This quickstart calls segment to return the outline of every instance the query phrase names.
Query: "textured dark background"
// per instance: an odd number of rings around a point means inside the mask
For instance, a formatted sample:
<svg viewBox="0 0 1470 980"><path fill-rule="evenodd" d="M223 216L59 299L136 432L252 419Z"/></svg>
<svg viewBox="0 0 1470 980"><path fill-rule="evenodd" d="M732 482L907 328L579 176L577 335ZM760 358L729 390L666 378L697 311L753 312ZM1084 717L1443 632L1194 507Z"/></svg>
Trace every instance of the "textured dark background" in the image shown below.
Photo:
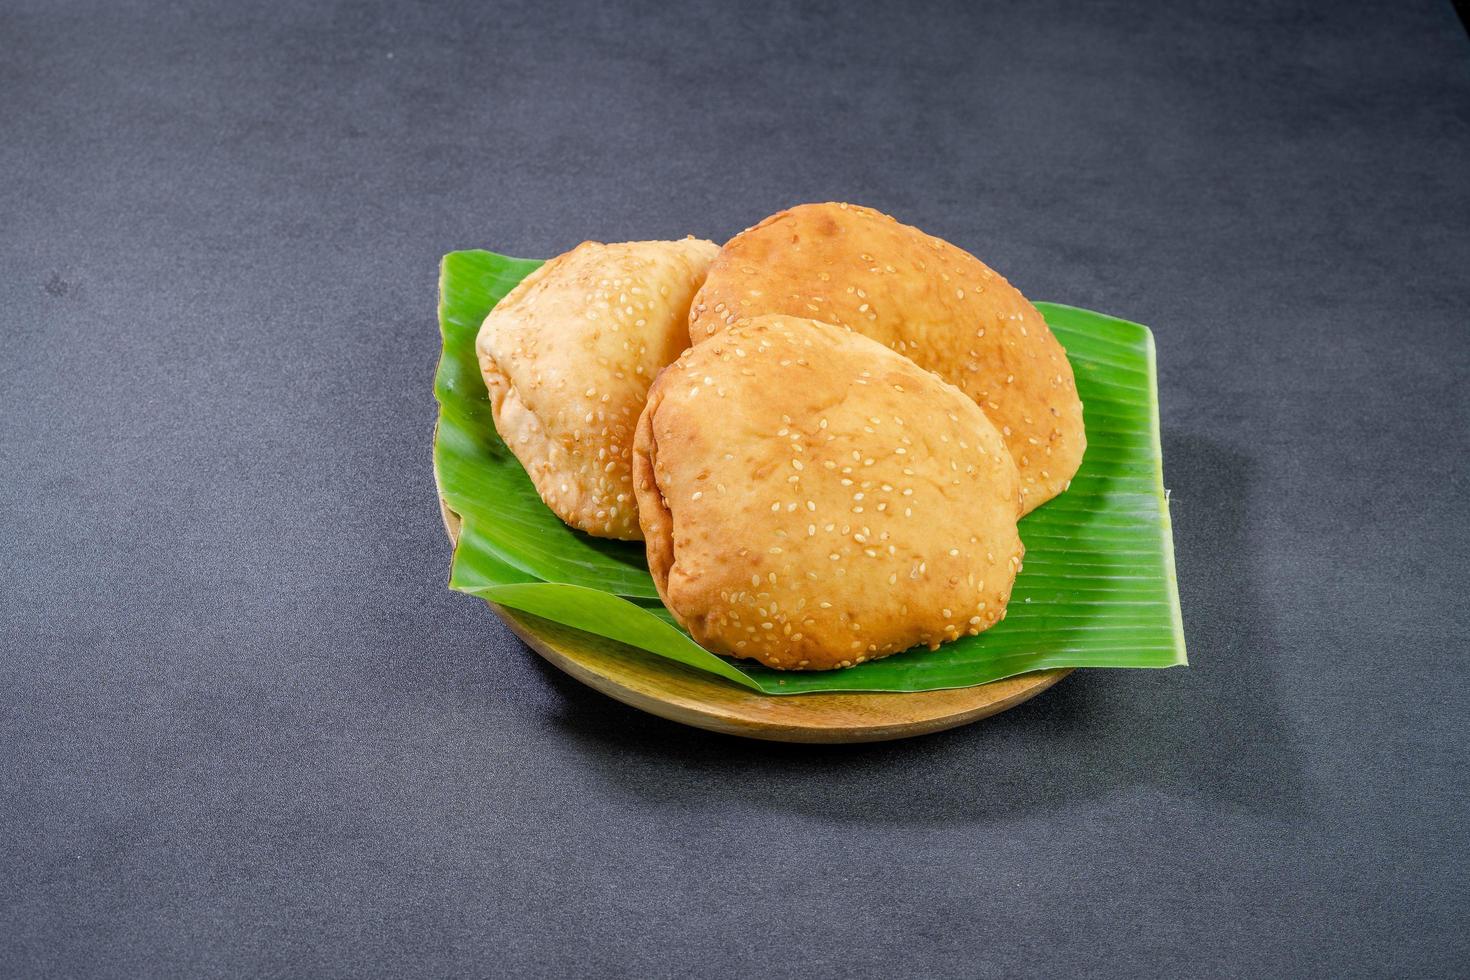
<svg viewBox="0 0 1470 980"><path fill-rule="evenodd" d="M407 975L1463 975L1470 968L1466 730L1470 284L1470 46L1450 2L1156 4L494 5L6 2L0 22L0 974L22 976ZM479 602L452 594L429 466L436 262L443 251L474 245L542 257L582 240L730 234L785 204L832 197L873 204L980 253L1030 294L1136 318L1155 327L1190 670L1079 673L1033 703L971 728L886 747L802 748L749 743L675 727L604 699L540 664Z"/></svg>

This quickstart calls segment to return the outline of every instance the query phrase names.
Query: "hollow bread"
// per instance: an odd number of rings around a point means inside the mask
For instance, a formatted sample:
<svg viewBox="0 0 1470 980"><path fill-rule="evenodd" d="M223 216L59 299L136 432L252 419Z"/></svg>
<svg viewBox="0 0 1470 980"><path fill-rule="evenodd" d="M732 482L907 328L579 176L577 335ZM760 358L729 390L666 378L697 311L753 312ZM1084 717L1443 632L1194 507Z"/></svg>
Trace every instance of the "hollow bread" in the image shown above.
<svg viewBox="0 0 1470 980"><path fill-rule="evenodd" d="M924 369L866 337L831 324L784 316L760 316L727 328L684 354L661 373L651 390L634 439L634 480L650 570L664 604L697 641L708 649L787 670L842 667L982 631L1002 618L1024 550L1016 529L1020 488L1018 472L1000 434L970 398Z"/></svg>
<svg viewBox="0 0 1470 980"><path fill-rule="evenodd" d="M597 536L630 540L641 539L631 478L631 451L637 421L655 374L688 347L687 316L690 302L718 249L712 242L692 239L608 244L586 242L537 268L492 309L477 335L476 352L489 394L495 429L523 465L545 503L565 523Z"/></svg>
<svg viewBox="0 0 1470 980"><path fill-rule="evenodd" d="M800 205L772 216L730 240L720 252L690 309L690 339L697 345L746 318L768 313L807 317L845 326L876 340L958 386L979 405L1004 436L1022 477L1023 512L1028 512L1064 490L1079 467L1086 446L1082 409L1066 354L1035 307L1004 279L968 252L874 210L846 203Z"/></svg>

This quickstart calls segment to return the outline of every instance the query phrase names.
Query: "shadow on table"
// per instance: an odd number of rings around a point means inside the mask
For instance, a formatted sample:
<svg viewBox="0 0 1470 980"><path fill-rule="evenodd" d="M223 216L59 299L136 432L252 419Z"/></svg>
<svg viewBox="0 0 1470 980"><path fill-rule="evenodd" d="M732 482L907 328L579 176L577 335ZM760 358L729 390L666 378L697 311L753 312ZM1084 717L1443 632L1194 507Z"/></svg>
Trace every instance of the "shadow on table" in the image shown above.
<svg viewBox="0 0 1470 980"><path fill-rule="evenodd" d="M583 747L614 789L654 805L717 806L740 803L834 819L953 822L993 819L1118 794L1136 786L1284 816L1308 804L1298 759L1273 687L1275 661L1282 655L1255 580L1253 460L1232 449L1189 435L1165 440L1167 474L1175 490L1172 505L1184 618L1193 667L1167 670L1083 670L1018 708L967 727L907 741L849 746L807 746L757 742L691 729L644 714L606 698L543 663L541 672L564 701L558 724Z"/></svg>

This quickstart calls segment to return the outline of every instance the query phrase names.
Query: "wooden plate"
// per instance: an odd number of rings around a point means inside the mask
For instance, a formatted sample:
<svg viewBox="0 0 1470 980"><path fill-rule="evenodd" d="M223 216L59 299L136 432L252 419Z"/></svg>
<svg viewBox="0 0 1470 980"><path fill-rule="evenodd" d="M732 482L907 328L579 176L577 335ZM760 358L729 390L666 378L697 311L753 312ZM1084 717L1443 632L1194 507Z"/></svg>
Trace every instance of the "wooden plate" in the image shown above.
<svg viewBox="0 0 1470 980"><path fill-rule="evenodd" d="M624 703L669 720L722 733L783 742L830 743L867 742L904 738L952 728L993 715L1033 697L1070 673L1070 669L1040 671L974 687L918 693L844 693L773 696L755 693L706 673L599 636L492 603L492 608L531 649L577 680ZM460 519L439 496L440 510L451 541L457 541Z"/></svg>

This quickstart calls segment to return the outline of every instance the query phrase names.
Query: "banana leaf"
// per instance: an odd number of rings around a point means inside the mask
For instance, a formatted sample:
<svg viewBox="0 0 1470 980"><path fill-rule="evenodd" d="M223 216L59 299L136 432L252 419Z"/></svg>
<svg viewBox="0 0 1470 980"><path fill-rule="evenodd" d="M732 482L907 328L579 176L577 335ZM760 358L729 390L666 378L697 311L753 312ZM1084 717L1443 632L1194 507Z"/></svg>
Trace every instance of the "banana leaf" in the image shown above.
<svg viewBox="0 0 1470 980"><path fill-rule="evenodd" d="M979 635L833 672L781 672L716 656L697 645L661 606L640 545L595 539L567 527L543 504L522 467L497 435L473 348L477 330L496 302L541 262L470 250L447 254L441 265L439 308L442 353L434 385L439 411L433 454L439 488L449 506L463 521L451 568L451 588L670 658L765 694L827 692L912 692L972 686L1027 672L1058 667L1167 667L1186 663L1167 501L1163 486L1153 336L1145 326L1077 308L1049 303L1036 304L1069 354L1084 407L1088 444L1084 461L1069 490L1024 518L1019 529L1027 552L1004 621Z"/></svg>

